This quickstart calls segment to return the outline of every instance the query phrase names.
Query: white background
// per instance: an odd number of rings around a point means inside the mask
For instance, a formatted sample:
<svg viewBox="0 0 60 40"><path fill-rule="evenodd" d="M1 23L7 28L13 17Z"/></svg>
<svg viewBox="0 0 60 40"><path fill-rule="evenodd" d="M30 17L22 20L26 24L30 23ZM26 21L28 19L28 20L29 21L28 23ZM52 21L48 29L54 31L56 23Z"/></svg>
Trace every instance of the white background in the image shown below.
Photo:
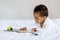
<svg viewBox="0 0 60 40"><path fill-rule="evenodd" d="M43 4L47 6L49 10L49 17L52 18L60 18L60 0L0 0L0 19L33 19L33 10L35 6L39 4Z"/></svg>

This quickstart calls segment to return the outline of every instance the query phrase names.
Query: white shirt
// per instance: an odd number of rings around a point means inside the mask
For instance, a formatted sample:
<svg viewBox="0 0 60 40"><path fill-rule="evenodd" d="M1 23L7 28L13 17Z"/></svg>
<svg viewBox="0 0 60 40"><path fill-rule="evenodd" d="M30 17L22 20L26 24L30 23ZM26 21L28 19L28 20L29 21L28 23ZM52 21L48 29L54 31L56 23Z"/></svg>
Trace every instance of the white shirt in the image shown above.
<svg viewBox="0 0 60 40"><path fill-rule="evenodd" d="M27 23L27 25L28 31L30 29L31 30L33 28L37 28L40 33L39 33L41 37L48 37L53 35L57 33L56 25L54 24L52 20L47 17L44 23L43 28L40 27L40 24L35 23L35 21L33 21L29 23Z"/></svg>
<svg viewBox="0 0 60 40"><path fill-rule="evenodd" d="M55 27L55 25L52 20L47 17L43 25L43 28L40 27L40 24L36 23L33 19L32 23L31 21L27 23L27 28L30 29L34 28L41 29L45 29L45 28L49 29L47 28L51 29Z"/></svg>

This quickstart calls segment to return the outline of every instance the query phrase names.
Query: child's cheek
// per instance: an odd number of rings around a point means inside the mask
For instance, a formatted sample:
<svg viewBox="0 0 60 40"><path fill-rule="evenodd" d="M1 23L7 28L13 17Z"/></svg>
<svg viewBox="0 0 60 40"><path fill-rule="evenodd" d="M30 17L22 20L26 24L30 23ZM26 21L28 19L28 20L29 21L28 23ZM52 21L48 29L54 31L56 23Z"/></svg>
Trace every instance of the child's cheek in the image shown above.
<svg viewBox="0 0 60 40"><path fill-rule="evenodd" d="M43 20L38 20L38 23L41 23L42 21Z"/></svg>

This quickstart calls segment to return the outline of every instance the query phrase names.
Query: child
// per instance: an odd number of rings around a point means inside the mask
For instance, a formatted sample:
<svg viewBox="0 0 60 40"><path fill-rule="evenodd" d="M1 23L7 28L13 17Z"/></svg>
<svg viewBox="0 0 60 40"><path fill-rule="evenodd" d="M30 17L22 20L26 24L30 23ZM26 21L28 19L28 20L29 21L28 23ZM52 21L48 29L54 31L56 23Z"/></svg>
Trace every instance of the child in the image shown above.
<svg viewBox="0 0 60 40"><path fill-rule="evenodd" d="M44 28L49 29L53 29L55 26L53 22L48 18L48 10L46 6L44 5L37 5L34 9L34 14L33 12L35 22L37 22L35 24L40 26L37 26L31 29L31 31L36 32L38 28L39 29L46 29ZM25 28L26 31L27 28L25 27L24 27L22 28L20 29L24 30L24 29Z"/></svg>

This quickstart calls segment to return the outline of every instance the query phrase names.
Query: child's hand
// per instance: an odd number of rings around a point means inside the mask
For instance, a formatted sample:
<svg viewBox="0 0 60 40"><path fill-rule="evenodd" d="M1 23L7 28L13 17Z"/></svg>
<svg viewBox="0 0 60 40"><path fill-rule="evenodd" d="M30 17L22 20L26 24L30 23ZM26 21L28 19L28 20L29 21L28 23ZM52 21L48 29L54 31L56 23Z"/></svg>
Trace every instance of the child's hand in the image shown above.
<svg viewBox="0 0 60 40"><path fill-rule="evenodd" d="M38 30L36 28L31 28L33 29L30 31L35 32Z"/></svg>
<svg viewBox="0 0 60 40"><path fill-rule="evenodd" d="M25 27L23 27L19 30L26 31L28 29Z"/></svg>

